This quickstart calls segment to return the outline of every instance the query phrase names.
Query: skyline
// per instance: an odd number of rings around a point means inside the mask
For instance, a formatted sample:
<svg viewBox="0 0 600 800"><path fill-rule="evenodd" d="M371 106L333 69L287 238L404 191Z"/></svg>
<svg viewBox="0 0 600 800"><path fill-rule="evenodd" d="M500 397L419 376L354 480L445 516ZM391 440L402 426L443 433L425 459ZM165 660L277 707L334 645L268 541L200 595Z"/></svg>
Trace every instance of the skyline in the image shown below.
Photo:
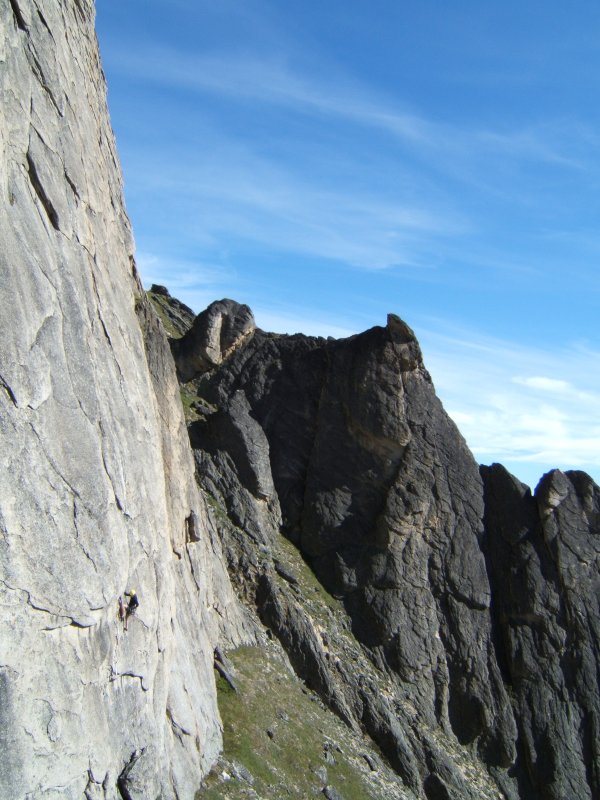
<svg viewBox="0 0 600 800"><path fill-rule="evenodd" d="M600 60L594 49L600 10L585 2L567 10L555 2L485 6L462 0L449 9L432 2L329 3L325 9L310 1L292 9L261 1L186 4L161 0L132 0L120 5L98 0L98 31L112 121L124 172L126 202L138 248L136 257L145 286L159 282L196 312L226 295L251 306L259 327L277 332L345 336L385 323L387 312L398 313L415 331L438 394L480 463L500 462L532 488L548 468L581 468L600 480L600 341L598 325L598 113L592 98Z"/></svg>

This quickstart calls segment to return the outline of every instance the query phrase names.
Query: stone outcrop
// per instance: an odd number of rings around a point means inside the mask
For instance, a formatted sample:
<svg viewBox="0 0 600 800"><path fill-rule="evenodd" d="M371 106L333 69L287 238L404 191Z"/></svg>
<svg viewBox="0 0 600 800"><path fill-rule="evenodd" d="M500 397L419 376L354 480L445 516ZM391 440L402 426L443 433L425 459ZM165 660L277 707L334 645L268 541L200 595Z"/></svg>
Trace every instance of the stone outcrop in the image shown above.
<svg viewBox="0 0 600 800"><path fill-rule="evenodd" d="M173 350L179 374L184 382L197 374L220 364L249 338L255 330L255 321L249 307L227 299L212 304L195 318L191 327L181 338L173 342Z"/></svg>
<svg viewBox="0 0 600 800"><path fill-rule="evenodd" d="M194 465L185 428L174 366L164 332L140 285L133 260L133 240L123 204L121 177L105 102L105 88L94 31L94 4L89 0L0 0L0 340L0 773L0 798L192 798L220 749L221 737L213 673L213 645L239 641L245 627L225 572L215 529L193 477ZM119 596L135 586L141 602L125 633L117 615Z"/></svg>
<svg viewBox="0 0 600 800"><path fill-rule="evenodd" d="M542 480L535 497L499 467L480 469L436 396L412 330L393 314L385 326L342 340L273 335L259 330L218 363L201 364L193 382L201 399L218 410L190 426L200 482L227 513L234 527L225 538L233 573L246 575L245 596L253 601L263 622L280 638L296 670L346 723L360 726L374 738L407 785L419 796L460 798L496 796L531 798L599 795L593 755L598 752L597 607L598 488L584 473L553 473ZM279 529L294 542L323 585L344 604L355 645L348 648L346 634L329 630L325 646L313 615L299 599L292 577L279 570L275 553ZM466 782L451 741L484 766L495 789ZM365 651L375 672L363 661Z"/></svg>
<svg viewBox="0 0 600 800"><path fill-rule="evenodd" d="M148 296L152 301L155 308L156 309L168 335L175 337L182 336L191 326L195 318L194 312L186 305L172 296L166 287L159 285L153 284L148 292Z"/></svg>

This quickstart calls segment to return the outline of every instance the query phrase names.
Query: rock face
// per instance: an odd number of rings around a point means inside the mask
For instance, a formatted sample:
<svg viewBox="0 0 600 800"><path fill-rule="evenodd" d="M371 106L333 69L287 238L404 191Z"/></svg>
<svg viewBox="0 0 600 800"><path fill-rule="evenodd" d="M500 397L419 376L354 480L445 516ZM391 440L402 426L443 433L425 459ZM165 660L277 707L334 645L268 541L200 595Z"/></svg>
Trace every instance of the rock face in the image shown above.
<svg viewBox="0 0 600 800"><path fill-rule="evenodd" d="M498 660L511 693L519 728L519 758L522 797L532 798L596 798L600 796L599 756L600 752L598 661L600 638L599 598L600 584L600 490L585 473L552 471L542 478L534 496L499 465L483 469L486 499L486 536L484 546L493 594L492 623L496 632Z"/></svg>
<svg viewBox="0 0 600 800"><path fill-rule="evenodd" d="M599 790L594 765L599 744L596 723L600 711L596 670L598 647L598 487L583 473L553 473L542 479L535 498L500 467L480 470L456 428L439 403L412 330L392 314L386 326L340 341L256 332L226 358L200 365L194 381L199 396L217 411L192 424L190 431L202 484L226 511L235 527L226 538L232 572L246 575L244 593L253 600L263 621L280 638L296 670L348 724L362 726L375 739L408 786L418 795L432 799L496 796L531 798L597 797ZM297 546L323 585L344 603L355 646L329 630L326 645L314 620L294 591L293 577L281 570L274 554L279 527ZM466 782L451 741L485 768L491 784ZM366 651L375 674L362 659Z"/></svg>
<svg viewBox="0 0 600 800"><path fill-rule="evenodd" d="M220 637L231 644L243 636L243 623L221 560L219 541L193 477L194 467L184 423L173 362L164 332L143 292L135 271L131 232L123 206L121 177L105 103L105 89L93 26L95 8L90 0L0 0L0 203L0 340L0 793L1 798L191 798L220 749L221 736L213 676L213 648ZM134 586L141 604L126 633L117 616L118 597Z"/></svg>
<svg viewBox="0 0 600 800"><path fill-rule="evenodd" d="M357 734L368 733L400 777L403 796L441 800L599 798L600 794L599 488L582 472L553 472L543 477L534 495L498 465L480 470L437 398L412 330L393 314L382 327L339 341L258 331L249 308L231 300L218 301L197 317L159 286L151 292L160 320L138 282L94 31L92 0L0 0L0 203L0 784L1 799L191 800L222 746L212 656L238 644L276 636L298 676ZM118 616L119 598L135 587L141 603L126 632ZM191 410L186 432L177 373Z"/></svg>

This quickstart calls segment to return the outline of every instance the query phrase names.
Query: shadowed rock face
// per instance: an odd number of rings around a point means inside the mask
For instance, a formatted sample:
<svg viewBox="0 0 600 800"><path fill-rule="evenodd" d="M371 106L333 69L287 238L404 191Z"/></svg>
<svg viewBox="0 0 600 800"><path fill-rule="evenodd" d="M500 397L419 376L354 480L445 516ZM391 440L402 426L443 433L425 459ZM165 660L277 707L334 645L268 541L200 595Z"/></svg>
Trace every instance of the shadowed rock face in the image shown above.
<svg viewBox="0 0 600 800"><path fill-rule="evenodd" d="M242 529L247 529L264 546L276 538L280 513L283 532L297 545L323 584L344 602L355 637L367 647L373 662L394 679L397 695L409 701L428 730L442 729L478 754L507 797L595 797L598 791L593 754L598 752L597 607L598 488L584 473L553 473L542 479L535 498L500 467L479 469L465 443L438 401L412 330L392 314L387 325L341 341L299 336L279 336L257 331L223 362L195 376L199 394L220 410L191 427L201 478ZM266 623L277 632L301 674L308 676L340 716L357 720L374 736L410 787L430 798L471 796L451 758L443 757L397 705L393 711L351 673L332 672L292 602L284 605L269 576L260 579L255 599ZM259 507L259 482L276 512L268 520ZM275 497L266 476L270 468Z"/></svg>
<svg viewBox="0 0 600 800"><path fill-rule="evenodd" d="M600 797L600 778L598 771L600 748L598 662L600 647L599 593L600 589L600 492L586 473L553 471L542 478L534 495L499 465L483 469L486 504L484 548L493 592L492 622L496 634L498 659L506 682L510 687L519 728L519 762L523 797L556 800L567 797L592 798Z"/></svg>

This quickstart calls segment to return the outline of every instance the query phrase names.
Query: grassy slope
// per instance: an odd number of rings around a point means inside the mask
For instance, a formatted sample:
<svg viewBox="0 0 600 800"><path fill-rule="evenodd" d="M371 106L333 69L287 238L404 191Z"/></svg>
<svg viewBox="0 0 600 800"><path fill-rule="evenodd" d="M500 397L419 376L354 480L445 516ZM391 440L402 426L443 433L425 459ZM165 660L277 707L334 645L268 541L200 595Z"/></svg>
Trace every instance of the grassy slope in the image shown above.
<svg viewBox="0 0 600 800"><path fill-rule="evenodd" d="M350 730L319 701L292 672L278 644L268 641L264 647L245 647L229 654L239 692L234 692L222 678L218 679L219 705L224 727L224 753L197 796L198 800L237 800L243 798L273 800L295 798L299 800L320 795L325 786L333 787L344 800L378 800L384 798L407 800L411 797L391 770L386 767L368 739ZM370 768L366 755L377 770Z"/></svg>

